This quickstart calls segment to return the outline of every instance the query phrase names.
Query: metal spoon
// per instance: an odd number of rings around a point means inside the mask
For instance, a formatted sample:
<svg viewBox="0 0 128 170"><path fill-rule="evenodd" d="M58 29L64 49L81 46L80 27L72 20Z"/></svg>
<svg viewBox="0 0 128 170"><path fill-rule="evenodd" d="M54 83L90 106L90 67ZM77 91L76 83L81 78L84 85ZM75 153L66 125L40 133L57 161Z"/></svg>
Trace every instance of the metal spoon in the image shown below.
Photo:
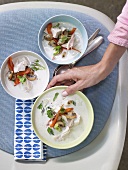
<svg viewBox="0 0 128 170"><path fill-rule="evenodd" d="M63 73L67 70L70 69L81 59L94 50L103 42L103 37L101 36L99 36L93 40L90 40L92 41L88 44L90 45L88 46L86 51L85 52L79 59L72 63L67 65L59 65L54 71L54 72L53 76Z"/></svg>
<svg viewBox="0 0 128 170"><path fill-rule="evenodd" d="M89 37L88 42L88 47L91 43L93 39L94 40L100 31L100 29L98 29Z"/></svg>

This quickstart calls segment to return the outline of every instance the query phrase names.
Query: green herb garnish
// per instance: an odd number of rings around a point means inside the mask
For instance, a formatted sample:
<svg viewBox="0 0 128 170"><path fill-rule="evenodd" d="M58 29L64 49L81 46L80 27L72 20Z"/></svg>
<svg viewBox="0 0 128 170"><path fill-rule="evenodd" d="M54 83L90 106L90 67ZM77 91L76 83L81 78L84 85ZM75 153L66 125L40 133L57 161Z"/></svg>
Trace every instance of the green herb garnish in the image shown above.
<svg viewBox="0 0 128 170"><path fill-rule="evenodd" d="M38 59L34 61L36 62L36 63L40 61Z"/></svg>
<svg viewBox="0 0 128 170"><path fill-rule="evenodd" d="M47 111L47 115L50 119L51 118L55 115L53 113L55 112L51 109L50 109L48 110Z"/></svg>
<svg viewBox="0 0 128 170"><path fill-rule="evenodd" d="M46 68L40 64L38 59L36 60L31 64L31 68L35 71L42 70Z"/></svg>
<svg viewBox="0 0 128 170"><path fill-rule="evenodd" d="M64 113L65 111L66 110L62 107L61 106L60 113Z"/></svg>
<svg viewBox="0 0 128 170"><path fill-rule="evenodd" d="M54 26L52 27L54 28L59 27L60 23L58 23Z"/></svg>
<svg viewBox="0 0 128 170"><path fill-rule="evenodd" d="M59 94L58 92L56 93L55 94L53 100L54 102L56 100Z"/></svg>
<svg viewBox="0 0 128 170"><path fill-rule="evenodd" d="M74 100L70 100L69 99L68 104L74 104L72 105L76 106L76 102Z"/></svg>
<svg viewBox="0 0 128 170"><path fill-rule="evenodd" d="M47 131L50 135L54 135L54 134L53 130L49 127L48 126Z"/></svg>
<svg viewBox="0 0 128 170"><path fill-rule="evenodd" d="M54 130L55 129L60 132L62 131L62 129L57 122L54 126Z"/></svg>
<svg viewBox="0 0 128 170"><path fill-rule="evenodd" d="M58 55L61 51L62 46L61 48L61 46L56 46L55 48L54 46L54 50L55 52L53 54L54 56Z"/></svg>
<svg viewBox="0 0 128 170"><path fill-rule="evenodd" d="M43 104L41 102L37 108L42 110L43 108Z"/></svg>
<svg viewBox="0 0 128 170"><path fill-rule="evenodd" d="M19 78L20 83L24 84L22 83L26 82L26 75L22 76L18 76L20 75L16 76Z"/></svg>
<svg viewBox="0 0 128 170"><path fill-rule="evenodd" d="M76 106L76 102L74 101L72 101L73 105Z"/></svg>
<svg viewBox="0 0 128 170"><path fill-rule="evenodd" d="M66 36L64 36L59 40L63 43L68 40L68 37Z"/></svg>

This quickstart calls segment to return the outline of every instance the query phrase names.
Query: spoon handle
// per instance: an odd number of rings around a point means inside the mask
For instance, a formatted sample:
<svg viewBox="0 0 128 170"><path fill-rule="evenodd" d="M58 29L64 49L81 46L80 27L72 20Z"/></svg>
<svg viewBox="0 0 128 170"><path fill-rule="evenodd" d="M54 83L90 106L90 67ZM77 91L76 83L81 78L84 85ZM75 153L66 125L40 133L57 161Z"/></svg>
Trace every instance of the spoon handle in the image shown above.
<svg viewBox="0 0 128 170"><path fill-rule="evenodd" d="M97 48L103 41L103 37L101 36L99 36L95 38L88 47L85 52L82 56L82 58L86 55L88 54Z"/></svg>
<svg viewBox="0 0 128 170"><path fill-rule="evenodd" d="M93 39L91 43L87 48L85 52L79 59L74 62L70 64L70 68L74 66L80 59L84 57L91 52L97 48L103 41L103 37L101 36L96 37L94 40Z"/></svg>
<svg viewBox="0 0 128 170"><path fill-rule="evenodd" d="M92 41L96 38L97 35L100 31L100 29L98 29L89 37L88 42L88 47L90 45Z"/></svg>

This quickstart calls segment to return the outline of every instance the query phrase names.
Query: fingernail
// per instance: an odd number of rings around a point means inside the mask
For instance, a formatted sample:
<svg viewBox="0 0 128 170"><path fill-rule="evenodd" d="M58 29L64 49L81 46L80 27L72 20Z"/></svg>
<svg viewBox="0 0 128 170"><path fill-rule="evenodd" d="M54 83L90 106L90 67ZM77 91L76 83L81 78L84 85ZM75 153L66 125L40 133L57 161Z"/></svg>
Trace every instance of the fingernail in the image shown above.
<svg viewBox="0 0 128 170"><path fill-rule="evenodd" d="M63 90L62 95L64 97L68 96L68 94L65 90L64 92Z"/></svg>

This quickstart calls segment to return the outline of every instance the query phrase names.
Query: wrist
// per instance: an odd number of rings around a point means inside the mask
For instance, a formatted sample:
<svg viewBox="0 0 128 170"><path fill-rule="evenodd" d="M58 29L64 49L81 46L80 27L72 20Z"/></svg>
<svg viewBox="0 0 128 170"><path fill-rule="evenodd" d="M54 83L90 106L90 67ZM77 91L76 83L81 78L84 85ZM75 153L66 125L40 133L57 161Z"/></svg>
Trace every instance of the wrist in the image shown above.
<svg viewBox="0 0 128 170"><path fill-rule="evenodd" d="M98 64L100 75L102 80L106 78L112 71L116 65L123 54L125 52L126 48L112 43L110 43L104 54L103 58L102 59Z"/></svg>
<svg viewBox="0 0 128 170"><path fill-rule="evenodd" d="M99 72L100 81L104 80L112 71L113 70L115 65L112 65L109 63L101 60L97 65L97 70L98 68Z"/></svg>

